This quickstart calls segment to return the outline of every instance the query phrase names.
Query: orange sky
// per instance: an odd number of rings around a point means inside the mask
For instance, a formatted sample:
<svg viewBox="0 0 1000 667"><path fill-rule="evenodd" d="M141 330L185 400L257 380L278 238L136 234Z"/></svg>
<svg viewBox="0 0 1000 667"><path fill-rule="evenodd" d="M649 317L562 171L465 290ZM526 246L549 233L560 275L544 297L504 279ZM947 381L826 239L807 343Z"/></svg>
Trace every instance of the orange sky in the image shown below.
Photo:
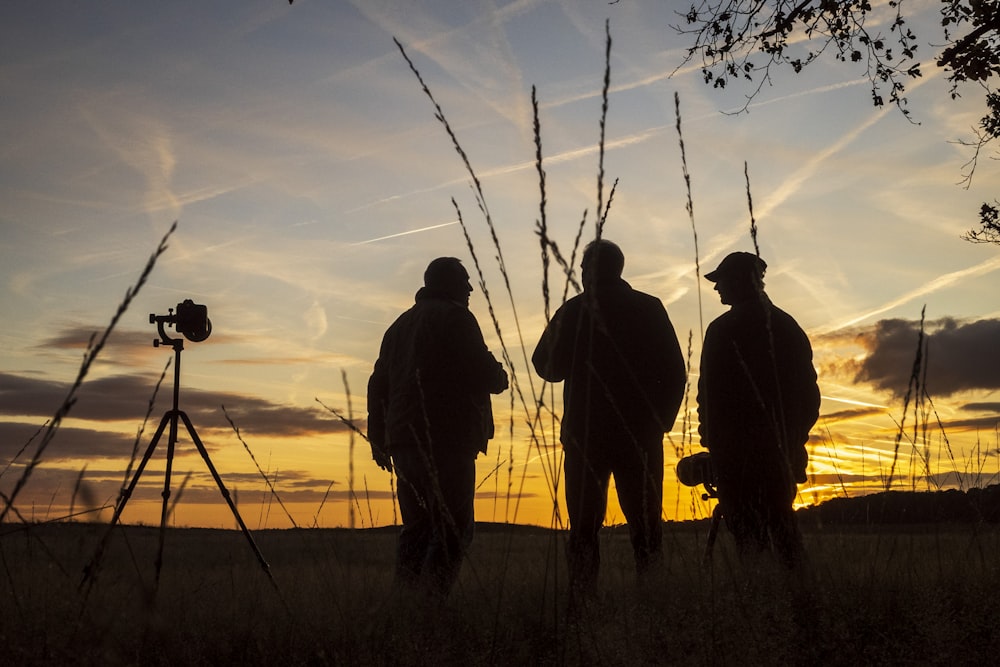
<svg viewBox="0 0 1000 667"><path fill-rule="evenodd" d="M14 500L15 516L42 521L81 511L87 520L107 520L123 479L143 415L151 414L138 442L141 453L170 402L171 369L151 410L148 405L172 351L154 347L150 318L189 298L208 307L213 335L184 351L180 398L251 528L320 525L367 525L392 523L391 479L371 462L365 442L355 439L352 497L349 433L323 405L363 418L365 389L383 331L410 303L429 259L455 255L474 268L452 200L461 210L496 313L499 335L478 283L470 304L497 356L502 336L526 400L495 397L498 436L479 463L478 519L551 525L558 447L537 449L528 430L541 382L524 363L544 325L543 274L534 227L541 213L530 95L537 88L550 234L569 255L582 217L593 234L607 18L613 39L602 202L617 181L604 235L624 248L628 282L662 299L692 360L691 382L696 382L701 330L724 309L701 276L732 250L750 250L747 174L771 299L798 319L813 341L824 401L812 444L811 482L802 487L802 503L883 489L894 460L893 489L980 485L997 481L1000 308L997 249L961 241L997 176L985 162L969 190L954 185L969 154L957 143L982 112L977 93L954 102L933 66L911 90L912 124L893 109L872 109L863 70L823 60L798 77L786 72L764 88L744 115L722 113L742 106L749 90L711 90L696 67L680 68L685 45L668 2L587 4L532 1L393 11L361 1L344 3L237 3L83 8L74 3L21 3L5 10L0 27L5 104L0 111L0 313L0 492L11 494L35 451L35 434L68 395L92 333L104 330L123 296L175 219L179 227L78 391L76 404ZM191 443L182 437L174 459L174 523L233 527L232 516ZM706 512L695 491L676 485L673 452L697 447L696 424L680 417L666 447L664 518L679 519ZM469 174L392 38L399 39L431 88L481 180L500 249L469 190ZM164 442L122 518L131 522L159 522ZM927 336L926 400L903 407L923 309ZM696 251L676 127L675 94L679 95L698 244ZM920 1L914 26L933 26L936 4ZM496 258L501 251L509 273L505 281ZM613 501L607 520L622 519Z"/></svg>

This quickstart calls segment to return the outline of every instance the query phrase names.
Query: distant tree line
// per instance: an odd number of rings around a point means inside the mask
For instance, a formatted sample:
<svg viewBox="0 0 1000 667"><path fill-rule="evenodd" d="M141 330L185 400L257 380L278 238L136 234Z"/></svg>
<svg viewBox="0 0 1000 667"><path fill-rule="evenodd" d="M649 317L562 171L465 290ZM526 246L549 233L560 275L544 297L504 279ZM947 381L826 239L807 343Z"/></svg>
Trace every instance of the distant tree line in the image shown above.
<svg viewBox="0 0 1000 667"><path fill-rule="evenodd" d="M906 491L887 491L854 498L835 498L798 511L805 525L840 525L893 524L900 525L954 523L1000 523L1000 485L991 485L983 488L975 488L964 491L954 489L928 492Z"/></svg>

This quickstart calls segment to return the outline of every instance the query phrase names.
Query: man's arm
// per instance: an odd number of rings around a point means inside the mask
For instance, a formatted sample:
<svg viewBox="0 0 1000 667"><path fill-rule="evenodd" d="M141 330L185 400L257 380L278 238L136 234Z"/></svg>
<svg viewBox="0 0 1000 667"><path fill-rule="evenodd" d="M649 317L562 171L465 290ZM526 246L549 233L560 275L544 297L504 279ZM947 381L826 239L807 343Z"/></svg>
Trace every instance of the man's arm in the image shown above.
<svg viewBox="0 0 1000 667"><path fill-rule="evenodd" d="M392 468L391 460L386 441L386 407L388 400L388 375L384 361L380 358L376 363L372 374L369 379L367 396L368 412L368 437L372 452L373 458L380 468L391 472Z"/></svg>
<svg viewBox="0 0 1000 667"><path fill-rule="evenodd" d="M549 382L557 382L564 381L569 370L559 363L560 355L560 338L564 316L564 312L561 307L555 314L543 332L536 346L532 356L532 363L538 375Z"/></svg>
<svg viewBox="0 0 1000 667"><path fill-rule="evenodd" d="M460 313L460 318L452 330L456 333L453 343L457 354L458 368L470 378L472 388L477 391L482 390L494 394L502 393L509 385L508 376L503 366L488 349L477 320L471 312L463 309Z"/></svg>
<svg viewBox="0 0 1000 667"><path fill-rule="evenodd" d="M683 353L674 328L664 307L660 304L661 318L660 333L664 358L663 373L663 381L665 386L663 407L664 427L665 432L672 428L682 403L687 382L687 368Z"/></svg>
<svg viewBox="0 0 1000 667"><path fill-rule="evenodd" d="M726 381L720 370L723 361L718 356L724 352L721 350L717 323L713 322L707 327L704 338L699 366L699 374L697 396L698 432L702 446L711 449L715 444L715 436L719 427L717 422L723 418L717 414L719 400L715 394L720 390L716 385L720 382Z"/></svg>

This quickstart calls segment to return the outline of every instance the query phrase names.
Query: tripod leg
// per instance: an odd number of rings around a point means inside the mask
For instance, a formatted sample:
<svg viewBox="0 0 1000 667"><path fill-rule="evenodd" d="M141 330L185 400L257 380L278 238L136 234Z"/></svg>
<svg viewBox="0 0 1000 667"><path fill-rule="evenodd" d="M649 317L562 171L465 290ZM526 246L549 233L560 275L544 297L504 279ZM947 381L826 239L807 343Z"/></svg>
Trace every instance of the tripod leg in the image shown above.
<svg viewBox="0 0 1000 667"><path fill-rule="evenodd" d="M166 527L168 516L173 457L177 439L178 421L178 415L184 414L175 409L170 411L164 416L170 420L170 426L167 449L163 491L162 490L161 516L157 555L155 561L155 586L158 587L163 561L163 555Z"/></svg>
<svg viewBox="0 0 1000 667"><path fill-rule="evenodd" d="M131 497L140 477L151 457L167 425L172 418L169 411L163 417L140 462L129 484L121 491L111 520L106 531L93 556L84 569L84 574L80 584L81 587L91 578L100 562L108 540L114 527L118 522L124 510L126 504Z"/></svg>
<svg viewBox="0 0 1000 667"><path fill-rule="evenodd" d="M205 447L185 412L179 411L179 415L183 420L190 435L207 466L219 489L230 508L239 526L262 568L271 577L269 565L264 558L238 511L227 489L213 464Z"/></svg>
<svg viewBox="0 0 1000 667"><path fill-rule="evenodd" d="M722 517L722 511L720 506L717 505L713 510L704 556L704 561L706 564L711 563L712 553L719 529Z"/></svg>

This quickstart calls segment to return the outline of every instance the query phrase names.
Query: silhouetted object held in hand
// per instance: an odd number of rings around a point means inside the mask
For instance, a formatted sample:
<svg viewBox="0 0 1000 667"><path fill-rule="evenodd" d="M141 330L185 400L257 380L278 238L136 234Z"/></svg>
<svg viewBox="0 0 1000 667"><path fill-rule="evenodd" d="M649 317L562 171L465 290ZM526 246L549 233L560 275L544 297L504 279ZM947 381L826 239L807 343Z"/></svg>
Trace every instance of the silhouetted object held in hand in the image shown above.
<svg viewBox="0 0 1000 667"><path fill-rule="evenodd" d="M711 454L720 506L727 525L742 554L771 551L789 568L800 562L804 550L792 507L798 484L806 481L807 453L805 447L819 411L820 399L810 341L792 317L772 303L762 288L766 263L752 253L736 252L725 257L717 269L704 277L713 282L722 302L732 307L707 327L702 353L698 394L699 430L701 441Z"/></svg>
<svg viewBox="0 0 1000 667"><path fill-rule="evenodd" d="M533 352L532 362L540 377L552 382L566 381L563 391L564 408L560 436L565 455L565 493L570 522L568 561L573 589L590 589L596 581L600 560L598 534L604 520L610 479L613 474L621 506L627 521L638 573L643 573L662 555L661 519L664 433L671 429L683 397L686 380L685 362L671 322L659 299L631 288L621 277L625 259L618 246L604 239L588 244L582 258L583 293L567 301L554 315Z"/></svg>
<svg viewBox="0 0 1000 667"><path fill-rule="evenodd" d="M398 544L396 577L399 584L425 586L436 594L446 595L456 580L464 552L471 541L474 523L475 459L495 433L489 394L503 392L508 386L507 373L486 347L479 325L467 306L472 289L467 272L457 258L444 257L433 260L424 273L424 285L416 294L415 303L386 330L368 387L368 434L376 463L389 471L394 465L398 478L398 500L403 522Z"/></svg>

